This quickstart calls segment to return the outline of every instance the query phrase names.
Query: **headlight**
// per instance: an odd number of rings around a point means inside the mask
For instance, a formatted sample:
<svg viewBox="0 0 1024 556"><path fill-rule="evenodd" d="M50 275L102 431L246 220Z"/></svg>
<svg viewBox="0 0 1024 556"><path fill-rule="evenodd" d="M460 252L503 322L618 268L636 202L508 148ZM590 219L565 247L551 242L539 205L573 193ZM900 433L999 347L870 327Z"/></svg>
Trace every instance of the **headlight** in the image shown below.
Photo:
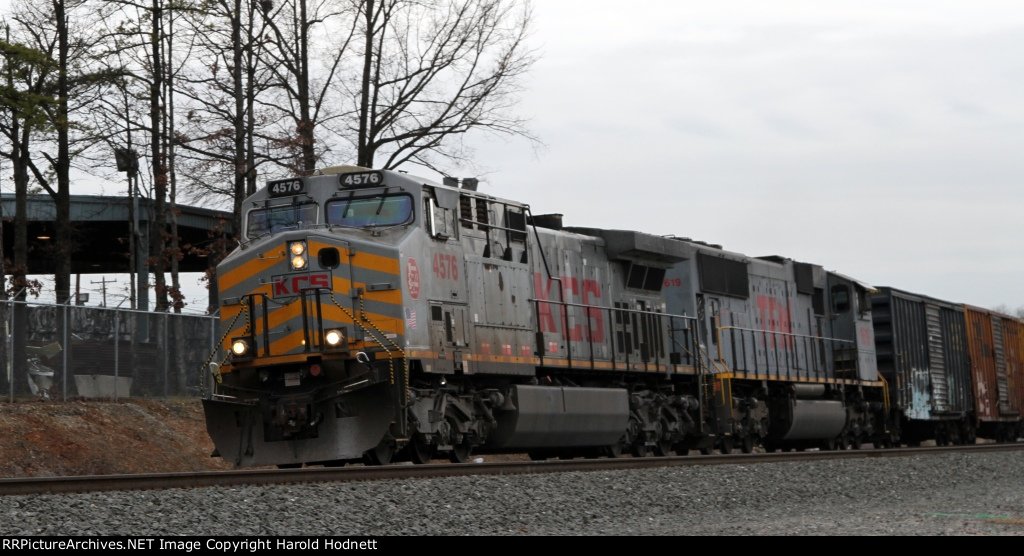
<svg viewBox="0 0 1024 556"><path fill-rule="evenodd" d="M308 264L306 241L293 241L288 243L288 248L289 252L292 256L290 260L291 268L294 270L300 270L306 268Z"/></svg>
<svg viewBox="0 0 1024 556"><path fill-rule="evenodd" d="M240 357L245 355L250 351L250 346L248 341L244 339L236 339L232 342L231 349L232 352L235 356Z"/></svg>
<svg viewBox="0 0 1024 556"><path fill-rule="evenodd" d="M341 344L344 339L344 334L339 330L333 329L328 331L325 335L325 340L328 345L332 347L336 347Z"/></svg>

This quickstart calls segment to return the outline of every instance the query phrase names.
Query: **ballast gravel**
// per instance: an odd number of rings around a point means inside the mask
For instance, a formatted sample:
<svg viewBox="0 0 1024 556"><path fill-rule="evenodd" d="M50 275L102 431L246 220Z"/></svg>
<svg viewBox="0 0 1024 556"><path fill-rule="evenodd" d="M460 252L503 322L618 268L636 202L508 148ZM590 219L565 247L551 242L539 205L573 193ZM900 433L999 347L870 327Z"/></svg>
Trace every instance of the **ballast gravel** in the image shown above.
<svg viewBox="0 0 1024 556"><path fill-rule="evenodd" d="M1024 534L1024 451L858 459L503 476L456 477L406 480L4 497L0 498L0 536L11 535L501 535L834 535L910 535Z"/></svg>

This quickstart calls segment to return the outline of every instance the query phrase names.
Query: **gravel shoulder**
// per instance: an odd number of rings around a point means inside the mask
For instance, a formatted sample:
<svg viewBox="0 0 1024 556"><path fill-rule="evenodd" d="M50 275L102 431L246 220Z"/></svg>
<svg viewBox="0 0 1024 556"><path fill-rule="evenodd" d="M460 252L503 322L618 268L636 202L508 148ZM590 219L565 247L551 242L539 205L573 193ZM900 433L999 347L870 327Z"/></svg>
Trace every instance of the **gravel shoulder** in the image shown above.
<svg viewBox="0 0 1024 556"><path fill-rule="evenodd" d="M36 534L339 535L473 534L526 535L683 535L847 535L1023 535L1024 528L1024 452L1001 452L806 462L532 475L471 477L232 488L6 497L0 507L0 535Z"/></svg>

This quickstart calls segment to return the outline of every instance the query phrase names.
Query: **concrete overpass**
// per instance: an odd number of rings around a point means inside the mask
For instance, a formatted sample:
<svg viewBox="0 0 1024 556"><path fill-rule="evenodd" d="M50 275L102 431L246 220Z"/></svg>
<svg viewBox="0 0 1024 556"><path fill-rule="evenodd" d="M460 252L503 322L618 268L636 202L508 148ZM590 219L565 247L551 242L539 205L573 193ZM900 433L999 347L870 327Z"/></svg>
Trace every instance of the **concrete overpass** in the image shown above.
<svg viewBox="0 0 1024 556"><path fill-rule="evenodd" d="M129 218L129 198L125 196L72 195L70 199L73 242L71 253L71 273L76 274L129 273L129 238L133 226ZM28 274L53 274L54 269L56 205L48 194L28 195L27 207L28 223ZM205 247L223 235L232 235L232 213L196 207L177 205L179 245ZM149 274L146 262L149 257L149 237L153 215L153 200L140 198L135 200L139 239L136 246L136 267L139 310L149 310ZM15 196L11 194L1 194L0 199L3 221L4 256L13 260ZM180 272L204 272L208 267L208 258L186 251L179 264Z"/></svg>

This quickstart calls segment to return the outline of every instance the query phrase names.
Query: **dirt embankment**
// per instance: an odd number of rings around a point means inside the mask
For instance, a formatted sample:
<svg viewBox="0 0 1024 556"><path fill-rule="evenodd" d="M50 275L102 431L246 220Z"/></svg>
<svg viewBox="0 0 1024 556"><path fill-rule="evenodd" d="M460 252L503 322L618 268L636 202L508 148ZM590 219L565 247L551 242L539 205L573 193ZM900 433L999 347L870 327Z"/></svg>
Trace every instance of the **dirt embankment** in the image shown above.
<svg viewBox="0 0 1024 556"><path fill-rule="evenodd" d="M117 403L89 401L0 403L0 477L60 476L127 473L167 472L230 469L231 465L218 458L209 457L214 447L206 433L201 404L198 400L160 400L134 399Z"/></svg>

